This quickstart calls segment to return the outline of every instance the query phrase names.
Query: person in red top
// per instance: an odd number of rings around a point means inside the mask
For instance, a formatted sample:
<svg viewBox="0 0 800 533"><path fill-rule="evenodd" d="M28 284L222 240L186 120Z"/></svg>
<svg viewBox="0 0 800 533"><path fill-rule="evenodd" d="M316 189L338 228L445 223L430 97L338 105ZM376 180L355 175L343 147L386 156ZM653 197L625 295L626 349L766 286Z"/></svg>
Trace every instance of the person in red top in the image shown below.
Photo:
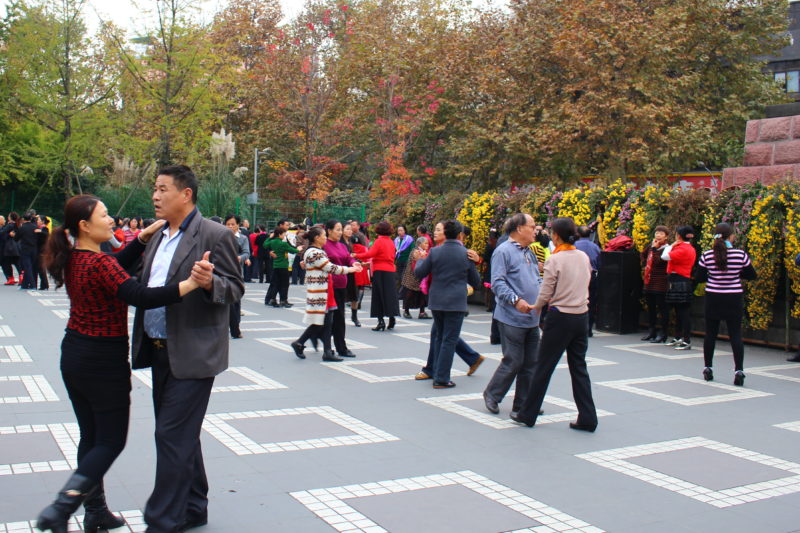
<svg viewBox="0 0 800 533"><path fill-rule="evenodd" d="M163 227L163 220L152 224L118 254L113 256L101 252L100 245L111 239L114 223L104 204L95 196L81 195L68 200L65 208L64 225L56 229L48 241L44 259L45 265L58 287L65 285L70 301L70 315L61 348L61 374L80 428L80 440L77 453L78 467L52 504L41 512L36 526L43 531L66 532L69 518L83 502L85 507L84 530L88 532L122 527L125 523L108 510L103 489L103 477L124 447L127 436L131 389L127 321L128 304L143 308L154 308L178 302L184 295L198 288L198 283L193 278L162 287L149 288L129 276L124 269L132 264L142 255L147 241Z"/></svg>
<svg viewBox="0 0 800 533"><path fill-rule="evenodd" d="M693 293L692 272L697 257L697 253L690 240L694 237L694 229L690 226L677 227L675 243L665 248L661 258L668 262L666 271L668 284L667 292L665 297L666 301L676 311L676 332L674 337L667 345L672 346L677 350L691 350L691 321L690 310Z"/></svg>
<svg viewBox="0 0 800 533"><path fill-rule="evenodd" d="M352 254L361 261L372 260L372 284L371 317L378 318L378 324L372 331L382 331L386 329L392 330L395 325L395 317L400 315L399 303L396 288L396 272L395 261L396 249L394 243L390 237L393 231L392 225L387 221L382 221L375 226L375 231L378 236L370 249L366 252ZM384 321L385 316L389 317L388 327Z"/></svg>

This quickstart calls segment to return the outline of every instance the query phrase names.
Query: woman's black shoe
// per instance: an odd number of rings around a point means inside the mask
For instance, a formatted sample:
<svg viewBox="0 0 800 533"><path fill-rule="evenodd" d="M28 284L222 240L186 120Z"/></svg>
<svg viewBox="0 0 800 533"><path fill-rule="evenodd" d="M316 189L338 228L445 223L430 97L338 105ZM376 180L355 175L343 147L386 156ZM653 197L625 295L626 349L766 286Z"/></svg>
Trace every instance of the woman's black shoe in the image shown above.
<svg viewBox="0 0 800 533"><path fill-rule="evenodd" d="M351 319L355 327L361 327L361 324L357 316L357 310L352 308L351 313Z"/></svg>
<svg viewBox="0 0 800 533"><path fill-rule="evenodd" d="M741 371L736 371L735 374L734 381L734 385L739 386L743 386L744 382L745 374Z"/></svg>
<svg viewBox="0 0 800 533"><path fill-rule="evenodd" d="M412 316L409 311L410 310L405 309L403 313L403 317L407 319L411 319L412 317Z"/></svg>
<svg viewBox="0 0 800 533"><path fill-rule="evenodd" d="M651 343L658 344L662 344L666 342L667 341L667 337L665 335L661 335L649 341Z"/></svg>
<svg viewBox="0 0 800 533"><path fill-rule="evenodd" d="M393 317L389 317L389 320L388 324L387 329L390 330L394 329L396 322L395 317L391 316Z"/></svg>
<svg viewBox="0 0 800 533"><path fill-rule="evenodd" d="M343 359L335 355L332 351L326 350L325 350L323 354L322 360L326 362L341 362Z"/></svg>
<svg viewBox="0 0 800 533"><path fill-rule="evenodd" d="M311 340L310 338L313 347L315 351L320 351L318 350L319 344L319 338L317 337L311 337Z"/></svg>
<svg viewBox="0 0 800 533"><path fill-rule="evenodd" d="M77 473L73 473L52 504L43 510L38 517L36 527L42 531L50 530L54 533L68 533L68 522L71 516L95 487L96 483L88 478Z"/></svg>
<svg viewBox="0 0 800 533"><path fill-rule="evenodd" d="M304 345L301 343L297 341L291 343L291 347L292 347L296 356L301 359L305 359L306 357L303 352L304 352Z"/></svg>
<svg viewBox="0 0 800 533"><path fill-rule="evenodd" d="M382 318L380 318L376 327L372 328L372 331L383 331L386 329L386 325Z"/></svg>
<svg viewBox="0 0 800 533"><path fill-rule="evenodd" d="M87 496L84 502L84 506L86 511L83 522L85 533L95 533L99 530L107 530L119 528L125 526L125 521L116 516L108 509L105 497L104 488L102 482Z"/></svg>
<svg viewBox="0 0 800 533"><path fill-rule="evenodd" d="M651 341L657 338L656 332L652 329L647 336L641 338L642 341Z"/></svg>
<svg viewBox="0 0 800 533"><path fill-rule="evenodd" d="M714 377L712 368L706 366L702 372L705 381L713 381Z"/></svg>

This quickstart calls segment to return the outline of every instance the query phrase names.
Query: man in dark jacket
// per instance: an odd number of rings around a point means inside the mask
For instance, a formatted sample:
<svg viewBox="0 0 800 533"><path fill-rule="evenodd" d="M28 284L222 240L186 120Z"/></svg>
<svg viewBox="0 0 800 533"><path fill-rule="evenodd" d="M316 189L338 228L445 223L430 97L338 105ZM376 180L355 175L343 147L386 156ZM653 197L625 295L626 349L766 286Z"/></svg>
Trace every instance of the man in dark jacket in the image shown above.
<svg viewBox="0 0 800 533"><path fill-rule="evenodd" d="M481 280L474 263L468 258L467 251L458 238L464 227L457 221L451 220L444 223L444 232L447 240L441 245L432 249L427 258L417 262L414 273L417 278L422 279L430 274L429 307L433 313L435 334L431 339L434 349L434 377L433 387L438 389L451 388L456 385L449 379L455 348L467 310L467 283L477 290L481 285Z"/></svg>
<svg viewBox="0 0 800 533"><path fill-rule="evenodd" d="M25 290L32 289L36 289L36 283L38 275L37 261L38 257L38 242L37 227L33 220L36 215L34 211L27 211L22 218L23 222L15 233L15 240L18 242L20 250L20 267L23 273L23 279L20 289Z"/></svg>

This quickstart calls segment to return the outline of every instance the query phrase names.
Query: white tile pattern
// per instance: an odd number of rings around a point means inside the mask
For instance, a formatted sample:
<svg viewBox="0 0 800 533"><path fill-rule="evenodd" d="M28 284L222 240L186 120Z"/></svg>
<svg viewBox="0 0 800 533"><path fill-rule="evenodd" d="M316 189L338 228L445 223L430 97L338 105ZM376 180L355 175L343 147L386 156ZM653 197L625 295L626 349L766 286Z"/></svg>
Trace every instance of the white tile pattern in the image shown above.
<svg viewBox="0 0 800 533"><path fill-rule="evenodd" d="M800 383L800 375L796 376L781 374L775 371L786 370L800 370L800 365L794 364L783 364L758 367L746 369L746 374L751 374L756 375Z"/></svg>
<svg viewBox="0 0 800 533"><path fill-rule="evenodd" d="M328 367L339 371L370 383L381 383L414 380L416 371L412 369L406 374L394 376L379 376L357 367L380 364L401 363L410 363L420 369L426 365L426 361L416 358L405 358L393 358L369 360L350 361L323 363ZM462 376L466 375L462 370L451 370L451 375L456 376Z"/></svg>
<svg viewBox="0 0 800 533"><path fill-rule="evenodd" d="M142 512L137 510L132 510L114 514L119 515L126 521L126 525L121 528L113 530L114 532L127 533L135 533L144 532L146 528ZM36 519L24 522L16 522L0 523L0 533L40 533L40 530L35 527ZM78 515L73 515L68 522L68 532L79 532L83 531L83 514Z"/></svg>
<svg viewBox="0 0 800 533"><path fill-rule="evenodd" d="M31 357L23 345L8 345L6 346L0 346L0 352L5 351L6 357L0 357L0 363L13 363L32 362Z"/></svg>
<svg viewBox="0 0 800 533"><path fill-rule="evenodd" d="M246 367L230 367L225 371L235 374L253 383L241 385L213 386L211 393L230 392L236 392L260 390L287 389L288 387ZM150 370L143 369L141 370L135 370L131 373L146 386L152 389L152 378Z"/></svg>
<svg viewBox="0 0 800 533"><path fill-rule="evenodd" d="M418 398L420 401L496 429L503 429L518 428L520 424L493 414L466 406L459 403L463 401L484 399L482 393L469 393L465 394L438 397ZM569 411L547 414L547 406L543 407L545 413L537 418L537 425L575 420L578 413L573 401L546 395L544 403L558 406ZM598 408L597 417L613 416L615 414ZM505 395L508 402L513 400L514 390Z"/></svg>
<svg viewBox="0 0 800 533"><path fill-rule="evenodd" d="M604 533L600 529L527 496L473 472L463 471L376 482L294 492L289 494L333 528L341 532L388 533L384 528L345 503L347 499L399 493L447 486L460 485L542 524L508 533Z"/></svg>
<svg viewBox="0 0 800 533"><path fill-rule="evenodd" d="M646 378L638 378L623 380L599 382L596 384L644 396L670 402L685 406L692 406L770 396L773 394L760 391L713 382L707 382L703 380L679 375L669 375ZM717 389L731 392L727 394L711 394L704 396L686 398L636 387L637 384L657 383L671 381L682 381L707 387L710 393Z"/></svg>
<svg viewBox="0 0 800 533"><path fill-rule="evenodd" d="M27 425L0 427L0 440L5 435L32 433L48 433L52 435L62 454L62 458L42 462L28 463L0 464L0 476L7 475L16 475L29 473L74 470L77 466L77 447L80 437L80 432L77 424L73 423L63 423L65 424Z"/></svg>
<svg viewBox="0 0 800 533"><path fill-rule="evenodd" d="M56 402L60 400L57 395L43 375L24 375L20 376L0 376L0 384L5 383L22 383L27 391L28 396L12 396L0 397L0 404L12 404L42 402Z"/></svg>
<svg viewBox="0 0 800 533"><path fill-rule="evenodd" d="M354 418L328 406L311 407L232 413L207 414L202 428L237 455L260 454L362 444L377 443L400 440L399 438ZM356 435L348 435L281 442L257 443L226 422L230 420L254 419L308 414L316 414L340 426Z"/></svg>
<svg viewBox="0 0 800 533"><path fill-rule="evenodd" d="M702 343L698 344L690 350L676 350L672 347L660 344L642 343L618 345L609 345L608 348L665 359L674 360L679 360L703 357L702 348ZM717 349L715 349L715 356L729 356L733 353Z"/></svg>
<svg viewBox="0 0 800 533"><path fill-rule="evenodd" d="M257 341L285 352L294 354L294 352L290 345L292 341L293 343L298 337L271 337L269 338L260 338L254 339ZM375 349L378 347L350 339L347 339L348 348L354 350Z"/></svg>
<svg viewBox="0 0 800 533"><path fill-rule="evenodd" d="M700 437L682 439L582 454L575 456L601 466L683 495L719 508L723 508L766 499L782 495L800 492L800 464L786 461L762 454ZM788 475L782 478L719 490L714 490L632 463L628 459L650 455L688 449L702 447L773 468L786 471Z"/></svg>

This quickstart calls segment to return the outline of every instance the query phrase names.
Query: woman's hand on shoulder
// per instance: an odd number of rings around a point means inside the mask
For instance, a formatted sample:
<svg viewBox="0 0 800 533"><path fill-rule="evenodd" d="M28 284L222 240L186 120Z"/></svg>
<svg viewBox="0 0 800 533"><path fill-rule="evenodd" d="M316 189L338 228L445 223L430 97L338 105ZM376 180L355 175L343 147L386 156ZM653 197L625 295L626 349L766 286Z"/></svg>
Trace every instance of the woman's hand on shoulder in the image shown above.
<svg viewBox="0 0 800 533"><path fill-rule="evenodd" d="M166 221L162 219L155 221L146 228L139 233L137 237L143 244L146 244L154 234L162 229L166 223Z"/></svg>

